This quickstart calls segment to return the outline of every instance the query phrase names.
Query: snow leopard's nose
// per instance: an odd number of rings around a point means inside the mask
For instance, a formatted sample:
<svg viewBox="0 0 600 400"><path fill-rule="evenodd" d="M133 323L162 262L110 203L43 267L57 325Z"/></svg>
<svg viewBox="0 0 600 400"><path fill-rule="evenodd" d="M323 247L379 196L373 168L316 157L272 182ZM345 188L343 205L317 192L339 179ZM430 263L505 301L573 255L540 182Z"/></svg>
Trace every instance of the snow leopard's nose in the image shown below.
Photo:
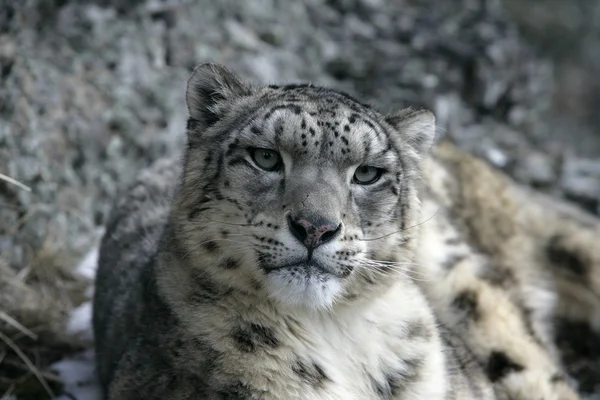
<svg viewBox="0 0 600 400"><path fill-rule="evenodd" d="M342 223L336 224L329 221L325 221L321 219L314 219L312 222L305 218L295 218L288 215L288 225L291 232L299 241L305 245L309 251L309 255L311 255L313 250L325 243L329 242L335 238L341 231Z"/></svg>

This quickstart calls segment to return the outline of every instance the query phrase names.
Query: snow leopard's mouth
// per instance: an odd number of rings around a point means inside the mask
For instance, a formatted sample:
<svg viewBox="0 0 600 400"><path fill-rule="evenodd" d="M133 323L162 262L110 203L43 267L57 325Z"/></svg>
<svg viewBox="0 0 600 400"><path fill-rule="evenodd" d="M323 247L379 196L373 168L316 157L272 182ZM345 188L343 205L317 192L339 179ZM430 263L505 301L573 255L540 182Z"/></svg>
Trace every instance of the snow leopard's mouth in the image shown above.
<svg viewBox="0 0 600 400"><path fill-rule="evenodd" d="M267 288L270 297L277 300L283 304L292 305L303 305L313 308L317 308L330 307L342 289L341 279L325 265L315 261L304 260L285 264L274 267L267 271Z"/></svg>
<svg viewBox="0 0 600 400"><path fill-rule="evenodd" d="M305 270L309 271L313 270L325 273L331 273L324 265L313 258L310 260L306 259L276 266L271 266L266 268L267 272L278 270L285 270L283 269L292 270Z"/></svg>
<svg viewBox="0 0 600 400"><path fill-rule="evenodd" d="M275 266L271 266L263 267L267 273L277 271L288 271L293 274L304 275L332 275L339 278L343 278L349 275L351 270L340 271L329 267L326 263L322 262L314 258L296 261Z"/></svg>

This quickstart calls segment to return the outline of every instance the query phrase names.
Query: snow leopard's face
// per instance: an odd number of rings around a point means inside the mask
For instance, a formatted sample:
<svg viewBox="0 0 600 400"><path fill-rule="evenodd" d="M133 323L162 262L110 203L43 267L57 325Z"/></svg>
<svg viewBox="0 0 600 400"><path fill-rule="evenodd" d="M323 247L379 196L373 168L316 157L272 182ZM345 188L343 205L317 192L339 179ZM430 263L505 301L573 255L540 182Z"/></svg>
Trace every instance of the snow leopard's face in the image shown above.
<svg viewBox="0 0 600 400"><path fill-rule="evenodd" d="M188 259L210 278L229 283L232 288L265 295L285 305L318 308L330 307L338 301L351 300L381 289L392 281L406 275L410 268L412 227L418 223L418 205L414 185L421 150L430 140L433 129L433 118L429 112L404 112L385 118L370 108L344 94L325 89L302 85L248 89L221 66L203 65L195 71L188 85L188 104L190 111L188 130L189 141L182 187L176 203L180 236Z"/></svg>

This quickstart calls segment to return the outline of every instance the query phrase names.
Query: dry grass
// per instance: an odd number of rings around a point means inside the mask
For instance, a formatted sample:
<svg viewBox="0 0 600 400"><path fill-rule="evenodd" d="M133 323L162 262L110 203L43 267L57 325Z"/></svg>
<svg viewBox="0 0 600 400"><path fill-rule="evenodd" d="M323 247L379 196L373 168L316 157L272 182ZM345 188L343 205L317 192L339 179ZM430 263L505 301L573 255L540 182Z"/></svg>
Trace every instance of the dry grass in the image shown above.
<svg viewBox="0 0 600 400"><path fill-rule="evenodd" d="M33 399L47 399L60 389L60 380L48 370L48 366L65 355L81 348L81 344L66 336L66 323L71 310L85 300L85 291L89 284L87 280L74 272L76 260L60 251L60 242L48 239L39 251L30 257L30 261L21 268L15 268L0 260L0 399L7 398L11 394L23 395Z"/></svg>

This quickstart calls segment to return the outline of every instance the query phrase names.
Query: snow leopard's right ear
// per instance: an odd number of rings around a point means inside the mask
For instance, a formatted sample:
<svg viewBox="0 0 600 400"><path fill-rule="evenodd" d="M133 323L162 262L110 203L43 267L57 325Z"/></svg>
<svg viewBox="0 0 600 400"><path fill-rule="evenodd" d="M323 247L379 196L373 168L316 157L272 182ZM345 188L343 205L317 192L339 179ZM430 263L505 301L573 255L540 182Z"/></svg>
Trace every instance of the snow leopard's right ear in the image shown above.
<svg viewBox="0 0 600 400"><path fill-rule="evenodd" d="M189 114L188 129L198 129L203 130L215 124L223 115L227 110L229 104L234 100L240 97L250 94L250 88L245 85L231 72L223 66L212 63L206 63L197 65L187 83L186 98Z"/></svg>
<svg viewBox="0 0 600 400"><path fill-rule="evenodd" d="M434 140L435 132L436 128L435 123L435 116L431 111L423 109L417 110L410 108L406 108L393 114L386 116L385 120L397 130L404 143L408 143L422 158L428 152Z"/></svg>

